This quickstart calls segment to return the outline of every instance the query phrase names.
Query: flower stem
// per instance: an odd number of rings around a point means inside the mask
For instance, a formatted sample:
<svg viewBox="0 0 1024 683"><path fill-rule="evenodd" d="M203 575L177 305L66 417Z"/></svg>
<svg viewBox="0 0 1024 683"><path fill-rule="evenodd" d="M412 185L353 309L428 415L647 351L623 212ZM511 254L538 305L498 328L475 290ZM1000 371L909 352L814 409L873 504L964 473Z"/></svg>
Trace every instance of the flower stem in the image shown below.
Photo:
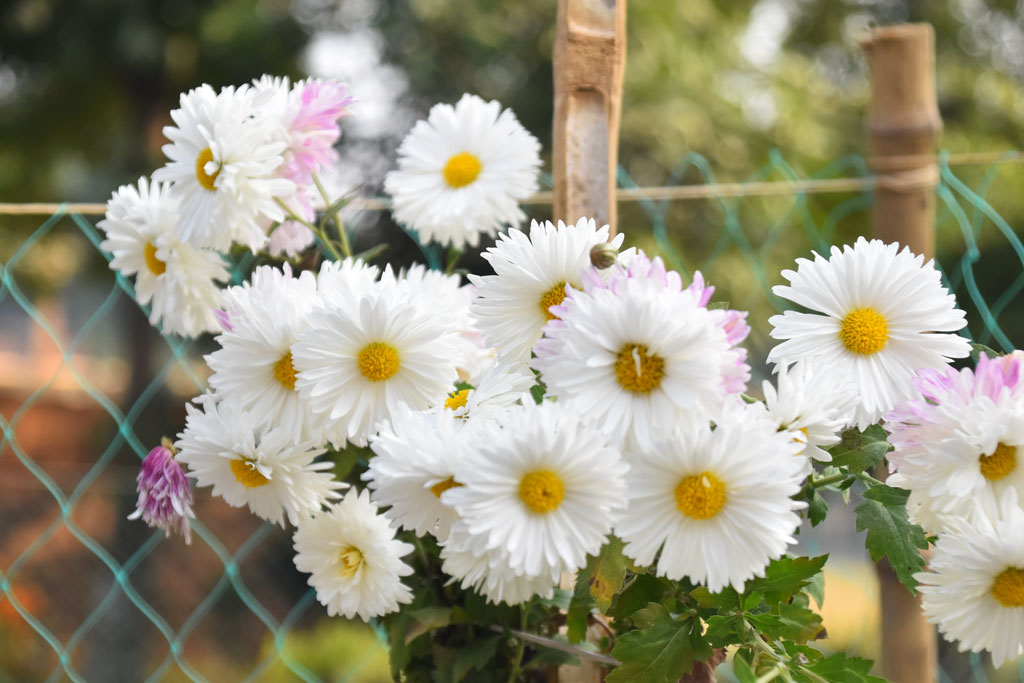
<svg viewBox="0 0 1024 683"><path fill-rule="evenodd" d="M445 271L444 271L446 275L450 275L454 270L463 253L462 251L454 247L450 247L447 254L447 261Z"/></svg>
<svg viewBox="0 0 1024 683"><path fill-rule="evenodd" d="M339 216L340 209L335 209L330 216L334 221L339 234L340 246L343 253L347 259L352 256L352 252L345 227ZM325 203L325 210L330 208L333 204L330 200L326 191L317 175L313 174L312 178L317 189Z"/></svg>
<svg viewBox="0 0 1024 683"><path fill-rule="evenodd" d="M508 683L515 683L518 677L520 671L525 648L525 640L518 638L519 643L517 648L508 680ZM525 631L527 624L527 610L520 606L520 630Z"/></svg>
<svg viewBox="0 0 1024 683"><path fill-rule="evenodd" d="M335 259L340 260L341 256L332 243L320 228L299 216L284 202L279 198L274 199L280 207L284 209L289 218L302 224L314 232Z"/></svg>

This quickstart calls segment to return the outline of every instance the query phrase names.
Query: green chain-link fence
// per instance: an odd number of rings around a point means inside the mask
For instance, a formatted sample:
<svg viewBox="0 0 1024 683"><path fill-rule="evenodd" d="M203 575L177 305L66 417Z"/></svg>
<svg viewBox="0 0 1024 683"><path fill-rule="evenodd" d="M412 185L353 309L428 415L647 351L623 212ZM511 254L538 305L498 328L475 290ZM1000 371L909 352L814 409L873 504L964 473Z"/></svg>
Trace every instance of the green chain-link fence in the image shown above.
<svg viewBox="0 0 1024 683"><path fill-rule="evenodd" d="M327 618L291 562L290 535L199 491L192 547L124 519L134 506L134 477L138 462L163 434L175 434L183 424L183 402L206 386L202 354L211 344L161 336L151 329L134 301L131 282L104 269L109 256L99 251L100 235L88 218L58 211L21 242L0 249L0 681L117 680L388 680L383 636L371 626ZM630 243L661 254L687 277L698 268L732 307L748 309L753 330L748 346L756 373L769 347L767 318L782 307L770 290L793 260L870 230L871 189L813 194L780 154L748 182L777 181L784 194L720 196L687 201L647 199L620 204L620 227ZM997 209L1000 196L1011 196L1021 168L1011 163L953 170L947 155L940 155L937 230L938 262L969 319L968 333L977 341L1007 351L1024 338L1024 320L1019 314L1024 283L1024 244ZM963 656L942 647L940 681L1024 681L1024 663L993 672L985 657ZM717 182L706 159L691 155L674 168L666 184ZM811 179L870 177L863 157L843 157L812 175ZM251 268L251 257L235 264L236 282ZM820 542L813 534L802 541L809 550ZM619 184L630 189L633 181L622 172ZM849 523L850 548L860 543ZM871 656L871 644L852 643Z"/></svg>

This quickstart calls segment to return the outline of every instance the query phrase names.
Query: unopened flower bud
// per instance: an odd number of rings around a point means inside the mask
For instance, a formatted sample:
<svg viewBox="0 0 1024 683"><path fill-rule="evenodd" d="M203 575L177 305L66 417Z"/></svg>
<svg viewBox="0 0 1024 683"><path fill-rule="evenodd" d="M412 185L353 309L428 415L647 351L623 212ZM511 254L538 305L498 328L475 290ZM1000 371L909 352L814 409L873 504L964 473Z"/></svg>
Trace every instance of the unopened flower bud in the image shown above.
<svg viewBox="0 0 1024 683"><path fill-rule="evenodd" d="M136 509L127 519L142 519L150 526L163 529L168 537L174 531L184 536L186 543L190 544L191 540L189 519L194 518L192 507L193 498L188 479L182 467L174 458L174 449L169 440L164 438L161 445L151 450L143 461L138 477L138 501Z"/></svg>
<svg viewBox="0 0 1024 683"><path fill-rule="evenodd" d="M590 260L592 265L598 269L605 269L610 267L615 264L618 253L616 248L608 243L601 243L595 245L590 251Z"/></svg>

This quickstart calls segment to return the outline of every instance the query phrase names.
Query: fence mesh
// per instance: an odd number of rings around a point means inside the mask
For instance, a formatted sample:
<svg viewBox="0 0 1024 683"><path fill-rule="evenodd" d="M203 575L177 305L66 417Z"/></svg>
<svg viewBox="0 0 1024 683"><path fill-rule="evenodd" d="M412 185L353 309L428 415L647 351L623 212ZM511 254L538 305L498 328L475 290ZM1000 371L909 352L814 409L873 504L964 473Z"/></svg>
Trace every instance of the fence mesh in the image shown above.
<svg viewBox="0 0 1024 683"><path fill-rule="evenodd" d="M163 434L174 434L183 424L182 401L204 389L206 372L201 356L211 343L156 335L135 302L131 281L104 269L110 257L99 249L101 238L90 219L60 210L19 243L0 251L0 650L0 680L325 680L372 681L388 679L384 638L373 626L326 618L303 579L292 567L288 534L199 492L192 547L124 519L134 505L134 475L138 462ZM752 366L760 367L769 347L767 318L784 306L770 291L794 259L869 232L872 192L866 183L862 189L814 195L797 188L785 195L646 200L620 204L620 226L630 243L661 254L686 277L699 268L718 291L715 298L750 311ZM1024 244L988 198L1006 192L1019 171L1007 164L956 170L942 154L937 192L937 261L969 320L967 335L1002 351L1016 347L1024 334L1019 309L1024 288ZM987 658L959 656L947 645L941 653L940 681L1024 681L1024 662L993 672ZM708 160L693 154L679 162L665 184L717 182ZM837 160L808 178L870 177L865 158L853 156ZM749 182L803 180L777 152ZM252 268L251 256L235 263L236 282ZM59 287L38 274L70 273ZM635 187L630 176L621 171L620 186Z"/></svg>

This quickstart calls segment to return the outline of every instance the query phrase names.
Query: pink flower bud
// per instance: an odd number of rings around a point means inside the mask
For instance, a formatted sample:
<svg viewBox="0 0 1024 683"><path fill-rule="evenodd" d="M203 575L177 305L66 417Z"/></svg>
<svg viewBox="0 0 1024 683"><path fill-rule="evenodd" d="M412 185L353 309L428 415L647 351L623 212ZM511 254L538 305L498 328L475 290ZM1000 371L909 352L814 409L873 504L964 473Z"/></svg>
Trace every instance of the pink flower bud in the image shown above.
<svg viewBox="0 0 1024 683"><path fill-rule="evenodd" d="M127 518L132 520L141 518L150 526L163 529L168 537L174 531L184 536L186 543L190 545L191 539L189 519L194 518L192 507L193 498L188 479L181 465L175 460L173 451L169 441L164 440L163 444L151 450L144 460L137 478L138 484L138 498L137 509Z"/></svg>

